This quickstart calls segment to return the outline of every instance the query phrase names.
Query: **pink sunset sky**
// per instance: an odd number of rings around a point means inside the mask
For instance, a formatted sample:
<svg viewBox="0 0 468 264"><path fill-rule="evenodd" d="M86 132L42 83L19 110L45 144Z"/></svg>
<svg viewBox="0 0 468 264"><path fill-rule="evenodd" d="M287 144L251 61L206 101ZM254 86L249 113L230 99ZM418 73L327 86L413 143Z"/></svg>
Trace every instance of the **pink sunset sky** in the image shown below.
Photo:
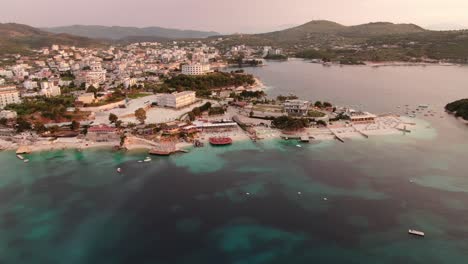
<svg viewBox="0 0 468 264"><path fill-rule="evenodd" d="M60 26L76 24L88 25L149 26L156 26L185 29L211 30L223 33L243 32L247 33L272 31L318 19L332 20L345 25L352 25L370 22L385 21L400 23L414 23L427 28L440 29L449 29L468 28L468 0L286 0L178 0L84 0L74 1L52 0L4 0L0 12L0 22L16 22L38 27Z"/></svg>

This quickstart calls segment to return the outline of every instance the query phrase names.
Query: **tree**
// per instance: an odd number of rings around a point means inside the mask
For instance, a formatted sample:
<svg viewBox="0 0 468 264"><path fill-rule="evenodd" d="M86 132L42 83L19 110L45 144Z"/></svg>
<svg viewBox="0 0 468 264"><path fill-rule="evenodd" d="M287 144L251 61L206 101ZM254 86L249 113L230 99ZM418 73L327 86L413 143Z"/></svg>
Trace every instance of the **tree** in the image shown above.
<svg viewBox="0 0 468 264"><path fill-rule="evenodd" d="M322 120L319 120L315 123L318 125L323 126L327 126L327 123L326 122Z"/></svg>
<svg viewBox="0 0 468 264"><path fill-rule="evenodd" d="M332 104L329 102L325 102L324 101L323 106L327 108L328 107L332 107Z"/></svg>
<svg viewBox="0 0 468 264"><path fill-rule="evenodd" d="M118 129L119 128L121 127L123 122L121 120L117 120L116 122L115 120L115 125Z"/></svg>
<svg viewBox="0 0 468 264"><path fill-rule="evenodd" d="M22 132L26 130L30 130L32 127L30 123L26 120L21 117L18 117L16 121L16 128L17 132Z"/></svg>
<svg viewBox="0 0 468 264"><path fill-rule="evenodd" d="M88 87L87 92L90 93L94 93L94 96L96 96L98 91L98 89L97 89L92 85Z"/></svg>
<svg viewBox="0 0 468 264"><path fill-rule="evenodd" d="M78 130L80 127L80 123L77 121L73 120L71 124L71 129L74 131Z"/></svg>
<svg viewBox="0 0 468 264"><path fill-rule="evenodd" d="M43 123L39 121L35 122L34 126L34 130L39 134L41 134L47 131L47 129Z"/></svg>
<svg viewBox="0 0 468 264"><path fill-rule="evenodd" d="M1 118L0 121L0 125L6 126L8 122L8 119L4 118Z"/></svg>
<svg viewBox="0 0 468 264"><path fill-rule="evenodd" d="M323 108L323 105L321 101L316 101L314 105L315 107L319 108Z"/></svg>
<svg viewBox="0 0 468 264"><path fill-rule="evenodd" d="M125 143L126 139L126 135L121 135L120 138L120 147L124 147L123 146Z"/></svg>
<svg viewBox="0 0 468 264"><path fill-rule="evenodd" d="M142 124L144 124L147 117L146 115L146 111L142 108L140 108L135 111L135 116L138 121Z"/></svg>
<svg viewBox="0 0 468 264"><path fill-rule="evenodd" d="M115 123L119 120L118 119L117 115L116 115L112 113L109 114L109 119L110 123Z"/></svg>

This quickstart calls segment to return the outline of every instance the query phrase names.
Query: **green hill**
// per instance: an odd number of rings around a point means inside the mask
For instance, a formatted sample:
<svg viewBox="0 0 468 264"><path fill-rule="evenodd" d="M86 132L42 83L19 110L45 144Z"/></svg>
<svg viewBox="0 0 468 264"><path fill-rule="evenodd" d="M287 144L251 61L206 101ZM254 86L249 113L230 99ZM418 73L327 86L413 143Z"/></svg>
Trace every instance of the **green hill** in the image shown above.
<svg viewBox="0 0 468 264"><path fill-rule="evenodd" d="M225 40L220 44L221 48L237 44L244 44L254 46L273 46L282 48L290 55L306 58L328 58L340 61L412 61L418 60L423 57L434 59L447 59L455 62L468 63L468 31L432 31L413 24L397 24L386 22L378 22L352 26L346 26L330 21L318 20L285 30L259 34L245 34L225 36ZM362 49L349 48L351 44L363 47Z"/></svg>
<svg viewBox="0 0 468 264"><path fill-rule="evenodd" d="M102 43L88 38L81 37L65 34L55 34L43 31L39 29L25 25L13 23L6 23L4 24L0 23L0 54L15 53L27 53L30 49L39 48L52 45L52 44L69 45L84 47L97 46L102 45Z"/></svg>

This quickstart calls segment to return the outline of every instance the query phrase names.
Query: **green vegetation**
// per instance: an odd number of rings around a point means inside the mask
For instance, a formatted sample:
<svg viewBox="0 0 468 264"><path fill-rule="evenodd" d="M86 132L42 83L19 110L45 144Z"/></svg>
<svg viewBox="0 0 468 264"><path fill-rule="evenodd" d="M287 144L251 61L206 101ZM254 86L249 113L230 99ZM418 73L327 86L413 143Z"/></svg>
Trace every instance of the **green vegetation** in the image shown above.
<svg viewBox="0 0 468 264"><path fill-rule="evenodd" d="M4 24L0 23L0 55L7 54L13 54L32 55L33 53L31 49L51 46L52 44L69 45L79 46L81 47L102 46L102 43L96 40L64 34L52 34L26 25L11 23L6 23Z"/></svg>
<svg viewBox="0 0 468 264"><path fill-rule="evenodd" d="M118 121L118 116L112 113L110 113L108 118L111 124L112 124Z"/></svg>
<svg viewBox="0 0 468 264"><path fill-rule="evenodd" d="M238 96L234 96L234 98L243 99L248 99L257 98L255 99L261 98L267 95L265 93L264 91L242 91Z"/></svg>
<svg viewBox="0 0 468 264"><path fill-rule="evenodd" d="M279 54L268 54L268 55L264 57L264 59L269 60L286 60L289 58L285 55Z"/></svg>
<svg viewBox="0 0 468 264"><path fill-rule="evenodd" d="M136 110L134 114L135 114L136 119L142 124L144 124L147 117L146 115L146 111L142 108L140 108Z"/></svg>
<svg viewBox="0 0 468 264"><path fill-rule="evenodd" d="M152 94L144 93L130 93L126 95L128 96L127 97L131 99L136 99L144 97L151 95Z"/></svg>
<svg viewBox="0 0 468 264"><path fill-rule="evenodd" d="M60 74L60 78L65 81L70 81L75 80L75 76L73 74L69 69L68 71L61 73Z"/></svg>
<svg viewBox="0 0 468 264"><path fill-rule="evenodd" d="M316 118L320 118L325 116L325 114L319 111L313 110L309 110L308 113L308 117Z"/></svg>
<svg viewBox="0 0 468 264"><path fill-rule="evenodd" d="M295 95L287 95L289 96L278 95L277 98L278 101L283 102L287 100L294 100L299 98Z"/></svg>
<svg viewBox="0 0 468 264"><path fill-rule="evenodd" d="M209 102L206 102L205 104L199 107L194 107L188 114L189 119L190 121L194 121L196 117L201 116L202 113L208 111L212 106L213 105Z"/></svg>
<svg viewBox="0 0 468 264"><path fill-rule="evenodd" d="M208 110L208 114L211 116L216 115L223 115L225 113L225 109L222 107L212 107Z"/></svg>
<svg viewBox="0 0 468 264"><path fill-rule="evenodd" d="M456 117L460 117L464 119L464 120L468 120L468 99L461 99L448 104L445 107L445 109L451 113L453 113Z"/></svg>
<svg viewBox="0 0 468 264"><path fill-rule="evenodd" d="M309 59L328 59L346 64L354 64L363 61L405 61L418 62L425 58L439 60L446 59L453 62L468 63L468 30L452 31L431 31L412 24L396 24L381 22L347 27L330 21L312 21L303 25L285 30L262 34L246 35L247 34L230 36L228 41L224 41L222 45L230 45L243 44L253 46L274 46L282 49L288 54L293 54L298 57Z"/></svg>
<svg viewBox="0 0 468 264"><path fill-rule="evenodd" d="M256 82L252 75L244 74L240 74L219 72L215 72L210 74L198 76L179 75L172 78L164 81L163 87L160 88L163 90L171 90L167 88L173 88L179 91L191 90L196 91L198 96L207 96L211 95L211 90L221 88L232 86L245 86L252 85Z"/></svg>
<svg viewBox="0 0 468 264"><path fill-rule="evenodd" d="M118 102L124 100L126 97L125 93L123 93L120 89L116 89L112 94L104 99L92 104L87 105L85 106L95 107ZM89 87L88 90L89 92ZM92 87L91 85L90 87Z"/></svg>
<svg viewBox="0 0 468 264"><path fill-rule="evenodd" d="M40 116L44 118L58 121L63 118L68 119L72 117L66 113L67 107L72 107L74 102L74 98L70 96L61 96L57 97L53 97L49 98L45 97L27 98L23 99L23 102L19 104L10 104L5 107L6 110L11 110L16 111L19 117L22 117L39 114Z"/></svg>
<svg viewBox="0 0 468 264"><path fill-rule="evenodd" d="M294 131L302 129L309 126L309 120L307 119L303 119L295 118L287 116L281 116L273 119L272 124L274 127L283 130L290 131Z"/></svg>

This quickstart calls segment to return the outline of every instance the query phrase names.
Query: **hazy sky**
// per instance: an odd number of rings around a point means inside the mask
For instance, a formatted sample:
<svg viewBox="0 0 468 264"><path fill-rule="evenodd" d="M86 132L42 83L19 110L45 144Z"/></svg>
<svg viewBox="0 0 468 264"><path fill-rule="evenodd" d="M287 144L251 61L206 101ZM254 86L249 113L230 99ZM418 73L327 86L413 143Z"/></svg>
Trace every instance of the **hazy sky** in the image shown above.
<svg viewBox="0 0 468 264"><path fill-rule="evenodd" d="M56 26L76 24L98 25L145 26L157 26L190 29L215 30L222 33L243 32L257 32L273 30L292 25L298 25L311 20L323 19L335 21L347 25L379 21L402 22L410 22L418 24L424 27L430 26L437 27L468 27L468 0L228 0L85 0L67 1L61 0L0 0L1 4L0 13L0 22L14 22L28 24L34 26Z"/></svg>

